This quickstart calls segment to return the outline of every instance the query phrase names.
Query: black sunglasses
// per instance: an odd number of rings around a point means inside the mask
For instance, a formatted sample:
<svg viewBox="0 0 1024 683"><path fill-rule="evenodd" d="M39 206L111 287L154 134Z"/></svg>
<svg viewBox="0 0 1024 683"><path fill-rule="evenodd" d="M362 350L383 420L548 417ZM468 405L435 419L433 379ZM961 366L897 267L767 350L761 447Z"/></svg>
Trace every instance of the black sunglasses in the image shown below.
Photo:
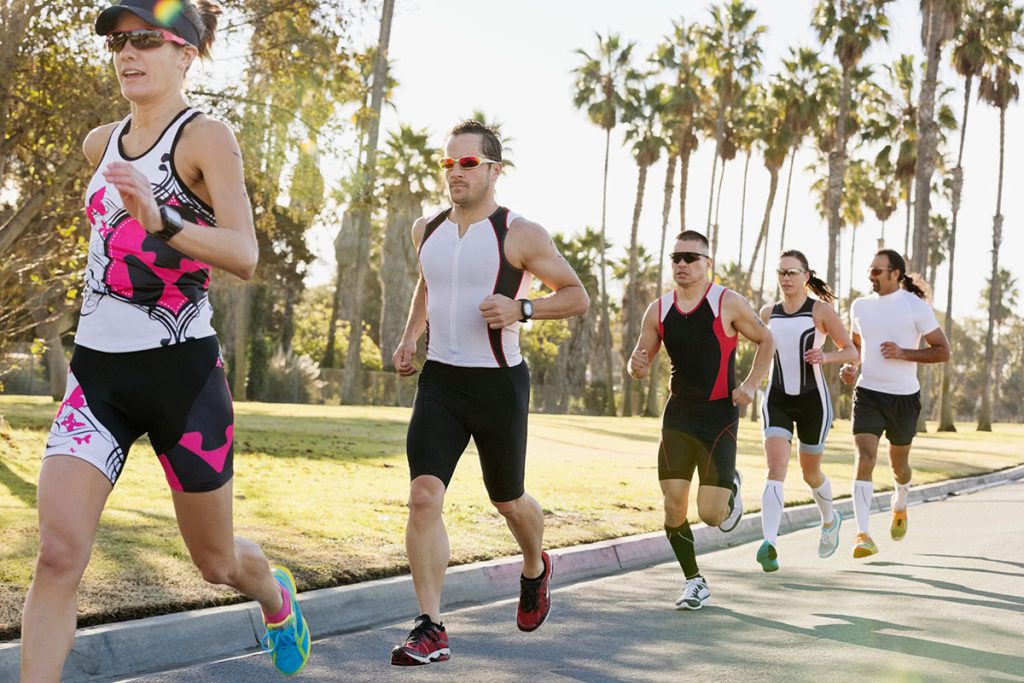
<svg viewBox="0 0 1024 683"><path fill-rule="evenodd" d="M701 258L707 258L708 255L696 252L683 251L685 252L673 252L670 254L670 258L673 264L679 264L681 260L688 264L691 264L697 261Z"/></svg>
<svg viewBox="0 0 1024 683"><path fill-rule="evenodd" d="M130 42L135 49L144 50L159 48L167 41L182 46L188 45L187 41L173 33L163 29L139 29L125 32L113 32L106 35L105 42L107 49L112 52L121 52L126 43Z"/></svg>

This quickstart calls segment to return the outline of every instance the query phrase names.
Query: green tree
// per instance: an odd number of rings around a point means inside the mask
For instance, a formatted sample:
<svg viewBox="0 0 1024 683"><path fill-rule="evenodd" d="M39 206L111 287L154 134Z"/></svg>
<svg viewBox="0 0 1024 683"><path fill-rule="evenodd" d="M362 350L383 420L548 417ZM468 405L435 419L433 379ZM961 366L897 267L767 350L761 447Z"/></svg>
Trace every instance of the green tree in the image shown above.
<svg viewBox="0 0 1024 683"><path fill-rule="evenodd" d="M616 415L613 370L614 366L606 272L607 249L606 226L607 184L611 132L618 123L624 106L627 83L631 68L631 56L635 43L622 41L617 34L602 35L597 33L597 50L593 57L581 48L575 51L582 59L582 64L572 71L575 75L573 103L576 108L586 110L589 120L605 131L606 138L602 196L602 214L600 236L601 337L606 367L604 404L608 415Z"/></svg>

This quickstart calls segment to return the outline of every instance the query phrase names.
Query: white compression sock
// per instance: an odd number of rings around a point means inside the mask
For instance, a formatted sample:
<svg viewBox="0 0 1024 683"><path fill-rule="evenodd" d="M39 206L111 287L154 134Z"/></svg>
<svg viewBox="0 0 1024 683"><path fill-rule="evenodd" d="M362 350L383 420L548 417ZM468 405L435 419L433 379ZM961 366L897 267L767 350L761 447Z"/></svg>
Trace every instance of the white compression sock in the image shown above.
<svg viewBox="0 0 1024 683"><path fill-rule="evenodd" d="M826 475L823 482L819 487L810 489L820 512L823 525L830 523L833 519L833 498L831 484L829 479Z"/></svg>
<svg viewBox="0 0 1024 683"><path fill-rule="evenodd" d="M784 509L783 481L766 480L762 498L762 524L764 539L775 545Z"/></svg>
<svg viewBox="0 0 1024 683"><path fill-rule="evenodd" d="M901 484L894 480L895 489L892 500L892 509L901 511L906 509L908 501L908 497L911 486L911 482L907 482L906 484Z"/></svg>
<svg viewBox="0 0 1024 683"><path fill-rule="evenodd" d="M854 480L852 490L853 502L856 521L859 532L868 533L869 527L870 508L873 492L873 482L869 481Z"/></svg>

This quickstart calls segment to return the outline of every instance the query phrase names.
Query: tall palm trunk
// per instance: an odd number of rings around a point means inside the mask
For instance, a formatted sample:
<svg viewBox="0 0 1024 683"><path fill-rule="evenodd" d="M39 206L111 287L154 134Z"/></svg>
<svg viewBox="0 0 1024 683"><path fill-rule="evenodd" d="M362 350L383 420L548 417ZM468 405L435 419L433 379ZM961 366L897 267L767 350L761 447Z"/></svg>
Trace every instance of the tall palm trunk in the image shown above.
<svg viewBox="0 0 1024 683"><path fill-rule="evenodd" d="M657 256L657 276L656 291L660 296L663 285L663 270L665 245L673 191L674 176L678 159L677 155L671 154L668 159L664 189L660 247ZM648 389L644 411L644 415L651 417L657 416L659 403L658 396L661 354L656 354L651 363Z"/></svg>
<svg viewBox="0 0 1024 683"><path fill-rule="evenodd" d="M968 73L965 79L964 105L957 165L953 173L952 202L952 217L949 250L949 264L947 284L947 302L944 329L952 351L953 343L953 316L952 312L953 290L953 283L956 237L963 179L962 162L972 81L972 74ZM940 423L937 431L956 432L952 407L951 383L952 367L948 362L943 364L940 406Z"/></svg>
<svg viewBox="0 0 1024 683"><path fill-rule="evenodd" d="M921 4L925 25L926 38L925 43L927 59L925 76L921 85L918 108L918 129L920 136L915 168L916 193L915 198L914 243L911 270L922 273L927 265L930 224L929 220L931 180L935 167L935 159L938 140L938 125L934 119L936 81L941 48L940 36L944 14L936 3L925 0Z"/></svg>
<svg viewBox="0 0 1024 683"><path fill-rule="evenodd" d="M679 188L680 232L685 231L688 227L686 221L686 211L688 184L688 175L690 162L692 151L687 149L680 153L680 184Z"/></svg>
<svg viewBox="0 0 1024 683"><path fill-rule="evenodd" d="M638 258L637 237L639 222L642 213L643 197L648 171L647 165L638 164L638 181L631 230L625 314L626 318L626 338L622 341L623 356L627 355L638 336L639 327L638 312L638 301L640 288L638 281ZM633 416L633 396L638 384L628 373L628 363L624 363L622 372L624 397L623 408L623 416Z"/></svg>
<svg viewBox="0 0 1024 683"><path fill-rule="evenodd" d="M601 226L599 248L601 295L601 332L604 355L606 365L605 410L606 415L613 416L617 414L615 404L612 343L606 275L606 211L610 140L611 129L609 127L606 131L606 148L604 165Z"/></svg>
<svg viewBox="0 0 1024 683"><path fill-rule="evenodd" d="M841 83L837 128L837 135L834 149L829 152L829 174L827 195L829 216L828 223L828 259L827 280L833 286L837 286L838 254L838 246L840 226L840 202L843 188L846 158L846 138L847 118L850 105L851 77L850 69L844 68Z"/></svg>
<svg viewBox="0 0 1024 683"><path fill-rule="evenodd" d="M371 101L371 108L374 113L370 124L363 177L363 184L354 218L354 224L358 230L358 243L355 276L356 287L352 297L352 308L350 312L349 345L342 381L341 400L346 404L361 402L363 377L361 362L361 348L363 324L362 313L365 290L363 286L370 254L372 199L376 183L376 162L380 117L383 101L388 62L388 50L395 0L384 0L382 11L377 50L375 56Z"/></svg>
<svg viewBox="0 0 1024 683"><path fill-rule="evenodd" d="M799 145L794 145L790 157L790 161L787 184L784 202L784 210L781 228L779 247L780 253L785 250L785 235L788 218L788 208L796 155ZM780 299L781 291L778 282L776 283L775 300ZM762 275L762 284L763 282L763 273Z"/></svg>
<svg viewBox="0 0 1024 683"><path fill-rule="evenodd" d="M725 106L723 102L719 109L716 124L715 137L716 143L714 152L712 172L710 176L712 182L709 193L709 203L705 234L706 236L710 233L711 225L712 212L715 188L714 183L722 138L724 134L724 126Z"/></svg>
<svg viewBox="0 0 1024 683"><path fill-rule="evenodd" d="M1001 300L999 272L999 252L1001 245L1003 217L1001 213L1001 204L1004 170L1005 148L1005 122L1006 106L1000 108L1000 147L996 213L993 218L992 253L991 261L992 265L989 293L989 309L985 345L985 360L981 408L977 427L978 431L992 431L991 385L993 370L993 338L996 309Z"/></svg>
<svg viewBox="0 0 1024 683"><path fill-rule="evenodd" d="M751 151L748 149L745 161L741 197L741 212L739 230L739 246L737 263L742 264L744 238L745 216L745 208L747 188L748 173L751 156Z"/></svg>
<svg viewBox="0 0 1024 683"><path fill-rule="evenodd" d="M770 183L768 199L762 220L761 228L757 238L751 258L749 266L744 276L744 280L740 292L741 294L746 291L749 286L752 274L756 264L758 253L761 247L762 243L766 243L770 222L770 217L776 195L778 184L779 168L769 167Z"/></svg>
<svg viewBox="0 0 1024 683"><path fill-rule="evenodd" d="M906 259L910 246L910 238L912 230L911 223L911 219L913 211L912 206L912 200L911 193L913 186L911 181L906 190L906 220L905 237L903 254Z"/></svg>
<svg viewBox="0 0 1024 683"><path fill-rule="evenodd" d="M712 234L711 254L713 261L713 266L716 265L719 234L719 215L721 196L721 192L724 181L724 174L726 166L726 160L723 158L719 177L717 191L717 196L715 204L715 211L714 220L712 224L713 229Z"/></svg>

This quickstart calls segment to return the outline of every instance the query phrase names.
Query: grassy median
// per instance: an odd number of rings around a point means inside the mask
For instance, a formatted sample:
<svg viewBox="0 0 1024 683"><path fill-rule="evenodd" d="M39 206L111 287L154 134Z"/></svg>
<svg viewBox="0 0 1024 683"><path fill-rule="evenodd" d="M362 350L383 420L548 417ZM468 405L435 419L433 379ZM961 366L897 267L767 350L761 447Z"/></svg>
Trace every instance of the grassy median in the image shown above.
<svg viewBox="0 0 1024 683"><path fill-rule="evenodd" d="M349 583L407 572L403 541L408 477L404 448L408 409L239 403L237 413L234 490L236 531L260 544L271 559L291 567L302 590ZM559 547L661 529L661 505L656 458L658 419L532 415L526 487L545 507L547 546ZM80 594L80 626L238 601L231 591L206 585L194 570L178 533L163 470L144 440L133 449L121 479L110 497ZM0 411L10 423L0 434L0 639L17 638L21 606L31 577L37 548L35 494L41 453L56 404L47 399L0 395ZM1024 462L1024 425L997 425L995 433L979 433L965 423L956 434L923 434L916 439L912 460L917 484L1004 468ZM518 548L486 497L472 445L455 475L446 500L445 515L451 537L452 562L458 564L518 553ZM743 497L748 510L759 509L764 467L758 424L741 421L739 463L747 479ZM853 453L849 422L836 422L823 465L839 497L849 492ZM786 485L787 504L810 501L794 456ZM892 488L886 466L876 468L876 489Z"/></svg>

